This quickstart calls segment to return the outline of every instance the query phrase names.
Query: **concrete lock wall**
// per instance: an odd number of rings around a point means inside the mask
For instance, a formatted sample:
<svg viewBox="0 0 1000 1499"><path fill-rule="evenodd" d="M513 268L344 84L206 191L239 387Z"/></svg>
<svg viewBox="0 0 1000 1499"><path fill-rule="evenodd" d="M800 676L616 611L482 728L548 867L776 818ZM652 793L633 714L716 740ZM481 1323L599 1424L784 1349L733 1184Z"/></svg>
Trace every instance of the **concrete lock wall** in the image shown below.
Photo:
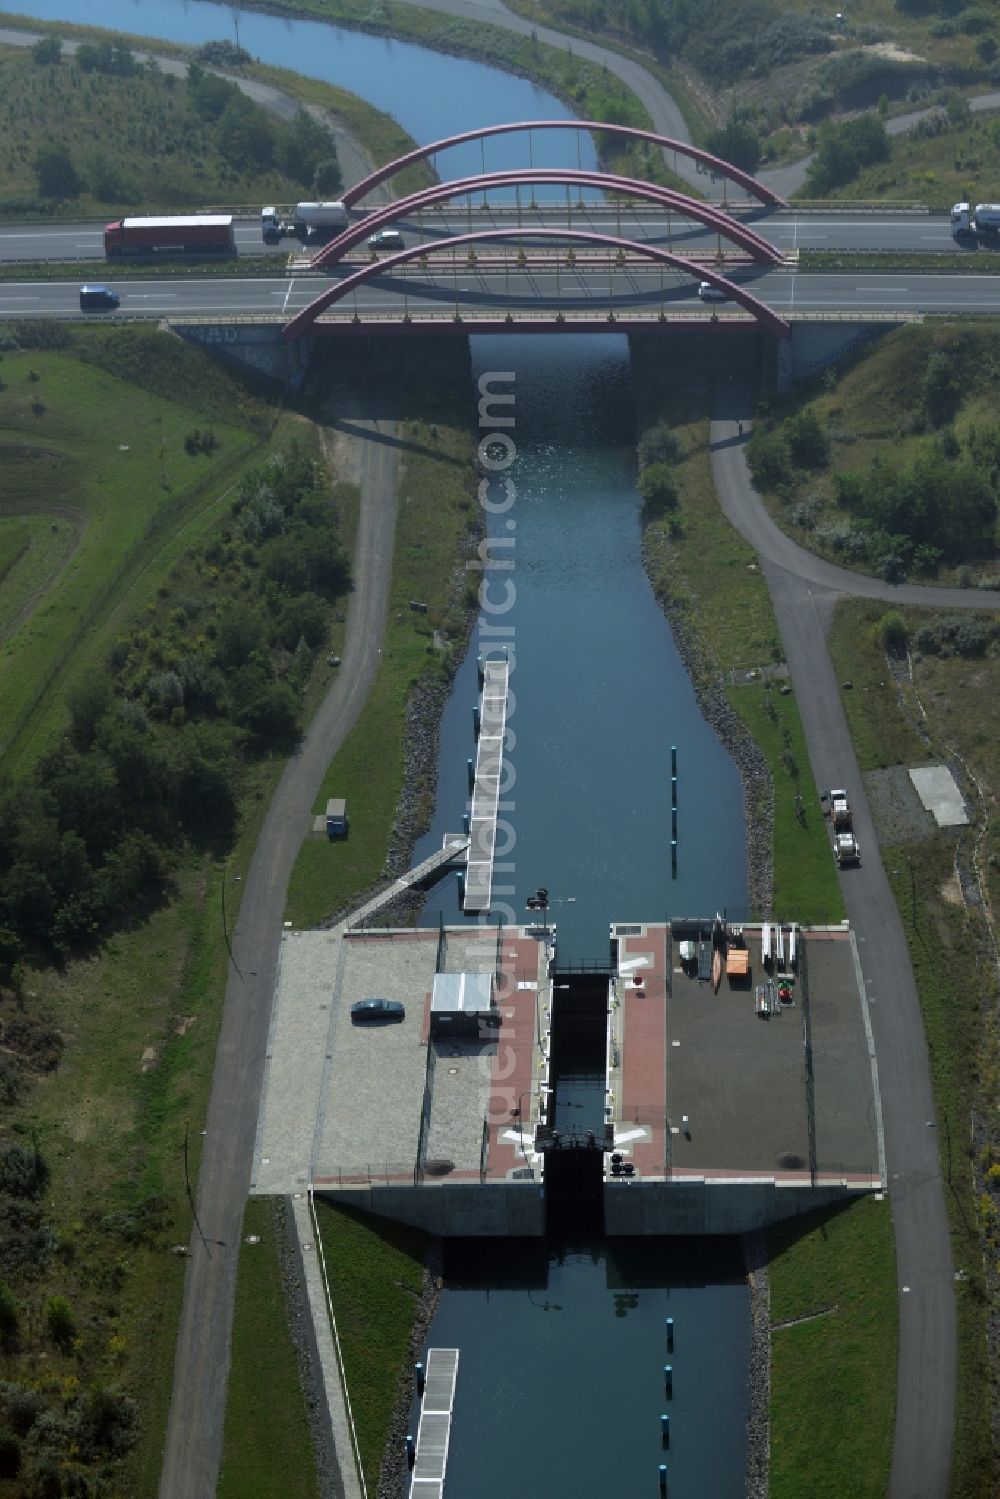
<svg viewBox="0 0 1000 1499"><path fill-rule="evenodd" d="M719 1235L738 1234L767 1226L771 1223L857 1196L858 1189L839 1186L786 1186L763 1180L741 1183L674 1182L609 1183L604 1186L605 1231L608 1236L661 1235Z"/></svg>
<svg viewBox="0 0 1000 1499"><path fill-rule="evenodd" d="M445 1182L440 1184L419 1186L367 1183L354 1187L316 1188L316 1196L381 1217L392 1219L443 1237L534 1237L543 1235L545 1230L545 1200L541 1183L511 1183Z"/></svg>

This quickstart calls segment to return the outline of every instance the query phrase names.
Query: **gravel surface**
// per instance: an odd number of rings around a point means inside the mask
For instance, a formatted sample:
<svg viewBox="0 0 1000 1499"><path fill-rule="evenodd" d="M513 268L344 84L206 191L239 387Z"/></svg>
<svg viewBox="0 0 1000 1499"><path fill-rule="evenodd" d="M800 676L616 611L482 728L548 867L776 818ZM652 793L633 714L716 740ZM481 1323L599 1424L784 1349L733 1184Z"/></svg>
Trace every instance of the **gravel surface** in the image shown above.
<svg viewBox="0 0 1000 1499"><path fill-rule="evenodd" d="M285 1198L273 1198L272 1202L281 1276L293 1345L296 1352L316 1466L320 1499L338 1499L343 1491L330 1423L322 1370L316 1348L311 1311L302 1269L298 1244Z"/></svg>
<svg viewBox="0 0 1000 1499"><path fill-rule="evenodd" d="M747 1422L747 1454L746 1487L747 1499L767 1499L769 1476L770 1332L769 1274L765 1234L760 1230L744 1235L743 1248L751 1304L751 1343L749 1363L750 1400Z"/></svg>

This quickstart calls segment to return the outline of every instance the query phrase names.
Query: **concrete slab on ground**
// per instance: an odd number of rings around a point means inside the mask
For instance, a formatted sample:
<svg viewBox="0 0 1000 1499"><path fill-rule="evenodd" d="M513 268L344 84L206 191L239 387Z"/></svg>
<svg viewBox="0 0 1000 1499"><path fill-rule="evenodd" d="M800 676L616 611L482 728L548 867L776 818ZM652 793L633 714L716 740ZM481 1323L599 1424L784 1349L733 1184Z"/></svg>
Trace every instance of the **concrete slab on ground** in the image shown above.
<svg viewBox="0 0 1000 1499"><path fill-rule="evenodd" d="M909 774L920 800L932 815L940 827L967 825L969 820L961 793L949 768L944 765L911 768Z"/></svg>

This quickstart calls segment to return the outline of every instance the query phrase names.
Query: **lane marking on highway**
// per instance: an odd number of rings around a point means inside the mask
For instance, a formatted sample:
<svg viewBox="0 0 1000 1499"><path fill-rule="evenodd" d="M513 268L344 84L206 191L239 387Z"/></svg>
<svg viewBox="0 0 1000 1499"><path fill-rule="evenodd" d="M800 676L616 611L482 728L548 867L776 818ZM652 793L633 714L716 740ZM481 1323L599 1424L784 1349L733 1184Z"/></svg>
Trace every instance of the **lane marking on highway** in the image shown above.
<svg viewBox="0 0 1000 1499"><path fill-rule="evenodd" d="M294 280L289 280L288 287L287 287L282 305L282 310L284 313L287 309L288 300L291 294L294 283Z"/></svg>

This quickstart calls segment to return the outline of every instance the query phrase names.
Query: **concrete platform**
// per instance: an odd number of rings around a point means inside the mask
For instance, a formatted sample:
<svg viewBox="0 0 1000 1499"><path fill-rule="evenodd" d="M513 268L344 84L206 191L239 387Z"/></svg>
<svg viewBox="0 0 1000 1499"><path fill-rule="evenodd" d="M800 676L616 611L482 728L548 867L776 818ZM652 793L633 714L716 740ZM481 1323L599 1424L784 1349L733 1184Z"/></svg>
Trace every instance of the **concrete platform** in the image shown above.
<svg viewBox="0 0 1000 1499"><path fill-rule="evenodd" d="M255 1193L286 1193L312 1182L317 1190L362 1191L371 1207L373 1186L402 1188L529 1181L540 1203L540 1174L530 1167L533 1118L546 1065L546 946L533 931L487 927L412 930L350 929L286 934L282 945L252 1181ZM428 1008L437 971L493 973L501 1025L466 1038L430 1038ZM404 1002L403 1022L358 1025L351 1021L350 1006L372 995ZM491 1223L496 1223L496 1204L488 1208Z"/></svg>
<svg viewBox="0 0 1000 1499"><path fill-rule="evenodd" d="M757 1012L756 990L770 978L762 963L760 926L742 929L752 964L749 981L723 979L718 993L681 965L666 927L646 926L621 939L612 1021L609 1080L617 1149L633 1167L631 1189L658 1181L669 1188L689 1184L697 1188L686 1207L666 1193L652 1215L664 1232L716 1231L705 1216L705 1186L755 1184L744 1203L751 1215L785 1216L775 1205L777 1191L794 1187L818 1192L875 1189L884 1177L880 1115L869 1028L852 934L845 928L799 931L797 968L792 985L793 1000L765 1017ZM632 1232L656 1232L645 1211L632 1201L624 1212ZM606 1203L626 1189L626 1181L608 1176ZM687 1229L670 1215L693 1219ZM727 1220L738 1199L730 1197Z"/></svg>

